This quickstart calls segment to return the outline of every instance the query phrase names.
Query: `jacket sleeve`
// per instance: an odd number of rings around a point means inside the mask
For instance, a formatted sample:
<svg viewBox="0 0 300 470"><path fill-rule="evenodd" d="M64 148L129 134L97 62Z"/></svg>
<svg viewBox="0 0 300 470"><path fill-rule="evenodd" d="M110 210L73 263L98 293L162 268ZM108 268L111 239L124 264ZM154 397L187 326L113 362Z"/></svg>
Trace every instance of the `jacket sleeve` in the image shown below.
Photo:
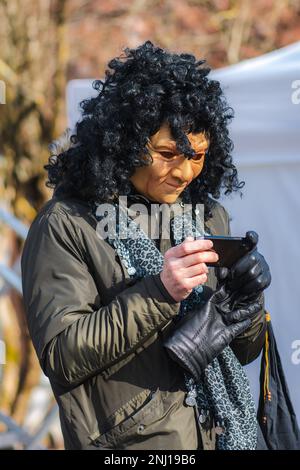
<svg viewBox="0 0 300 470"><path fill-rule="evenodd" d="M250 327L240 335L235 338L231 343L230 346L238 359L242 365L248 364L256 359L259 355L263 347L265 339L265 334L267 326L265 315L264 300L264 294L262 294L263 307L255 316L252 320ZM226 229L227 235L231 235L230 222L229 216L226 210L221 206L224 213L224 218L226 221Z"/></svg>
<svg viewBox="0 0 300 470"><path fill-rule="evenodd" d="M73 223L65 214L51 213L34 223L27 238L22 255L22 272L23 294L29 329L42 369L49 378L64 386L74 386L97 374L131 354L147 339L166 324L178 313L180 304L175 302L162 288L157 275L146 276L117 295L112 302L99 308L99 293L80 251L80 246Z"/></svg>

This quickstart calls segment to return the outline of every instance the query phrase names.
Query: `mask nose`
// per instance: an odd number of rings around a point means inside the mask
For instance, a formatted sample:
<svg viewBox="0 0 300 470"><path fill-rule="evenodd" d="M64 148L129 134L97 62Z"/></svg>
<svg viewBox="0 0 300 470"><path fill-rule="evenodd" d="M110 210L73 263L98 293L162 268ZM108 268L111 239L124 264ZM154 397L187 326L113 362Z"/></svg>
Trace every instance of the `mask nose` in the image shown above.
<svg viewBox="0 0 300 470"><path fill-rule="evenodd" d="M181 156L181 161L177 163L177 164L172 170L171 174L174 179L179 183L177 184L182 184L186 183L192 179L193 175L192 165L190 161L186 158L183 156Z"/></svg>

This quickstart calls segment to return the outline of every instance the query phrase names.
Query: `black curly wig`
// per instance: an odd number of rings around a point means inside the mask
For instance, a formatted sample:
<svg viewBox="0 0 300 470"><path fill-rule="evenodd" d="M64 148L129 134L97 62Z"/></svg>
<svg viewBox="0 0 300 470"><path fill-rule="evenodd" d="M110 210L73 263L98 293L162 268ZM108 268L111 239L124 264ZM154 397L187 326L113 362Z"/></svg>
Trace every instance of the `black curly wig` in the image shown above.
<svg viewBox="0 0 300 470"><path fill-rule="evenodd" d="M49 157L49 163L43 167L48 171L47 187L55 188L59 183L67 193L91 202L113 201L119 195L131 194L132 186L130 179L136 167L152 163L152 158L147 149L147 142L152 135L159 130L163 122L168 122L178 150L187 158L191 158L194 153L186 136L189 132L205 132L210 142L202 172L186 189L182 194L183 200L194 203L205 203L205 219L211 217L212 198L219 199L222 189L227 194L240 189L244 183L238 181L237 171L232 161L231 155L233 144L229 136L228 125L233 116L233 110L228 105L218 81L206 78L211 69L204 66L205 60L197 61L193 55L184 53L178 54L169 52L148 41L135 49L126 48L123 55L111 60L105 73L105 79L93 81L93 87L99 92L96 97L84 100L79 104L82 110L82 120L77 122L74 134L70 138L71 146L65 151Z"/></svg>

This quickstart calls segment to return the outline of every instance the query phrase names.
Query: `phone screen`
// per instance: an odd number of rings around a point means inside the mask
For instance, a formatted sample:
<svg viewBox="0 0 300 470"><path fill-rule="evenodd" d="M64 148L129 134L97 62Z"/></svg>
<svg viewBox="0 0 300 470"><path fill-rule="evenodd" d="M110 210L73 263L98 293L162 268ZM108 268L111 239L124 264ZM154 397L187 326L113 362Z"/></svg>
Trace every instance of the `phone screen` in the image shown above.
<svg viewBox="0 0 300 470"><path fill-rule="evenodd" d="M225 267L230 268L234 264L247 253L251 250L251 245L248 239L244 237L213 236L208 235L203 237L204 239L213 241L213 250L216 251L219 256L219 260L215 263L207 263L206 262L207 266L216 267Z"/></svg>

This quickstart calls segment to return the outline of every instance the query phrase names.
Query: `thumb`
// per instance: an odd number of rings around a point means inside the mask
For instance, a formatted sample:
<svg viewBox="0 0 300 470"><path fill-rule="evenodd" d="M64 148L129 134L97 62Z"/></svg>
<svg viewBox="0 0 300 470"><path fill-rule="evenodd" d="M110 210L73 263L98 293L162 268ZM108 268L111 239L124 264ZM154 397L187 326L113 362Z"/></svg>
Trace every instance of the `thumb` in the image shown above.
<svg viewBox="0 0 300 470"><path fill-rule="evenodd" d="M248 242L249 246L249 251L253 250L257 245L258 241L259 238L257 233L254 231L247 231L245 236Z"/></svg>

